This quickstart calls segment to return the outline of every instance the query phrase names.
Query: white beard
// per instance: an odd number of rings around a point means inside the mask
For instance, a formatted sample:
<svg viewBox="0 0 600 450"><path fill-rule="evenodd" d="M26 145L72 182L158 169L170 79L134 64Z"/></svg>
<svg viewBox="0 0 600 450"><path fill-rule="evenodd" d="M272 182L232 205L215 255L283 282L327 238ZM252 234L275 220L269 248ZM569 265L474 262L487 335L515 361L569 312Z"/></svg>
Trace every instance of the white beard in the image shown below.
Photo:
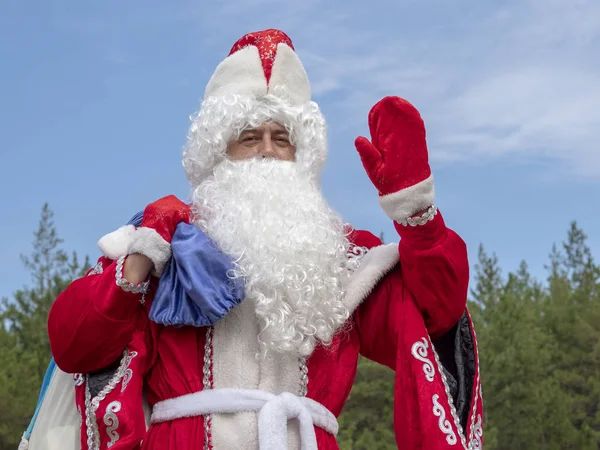
<svg viewBox="0 0 600 450"><path fill-rule="evenodd" d="M216 167L213 174L194 189L194 203L195 223L212 238L223 252L233 257L236 262L232 276L245 278L245 301L253 301L260 328L258 338L264 355L270 350L278 352L296 351L305 356L310 354L318 341L326 345L330 343L334 334L348 319L349 313L343 302L345 278L349 276L347 252L350 246L343 222L328 206L313 178L292 162L253 159L244 161L224 161Z"/></svg>

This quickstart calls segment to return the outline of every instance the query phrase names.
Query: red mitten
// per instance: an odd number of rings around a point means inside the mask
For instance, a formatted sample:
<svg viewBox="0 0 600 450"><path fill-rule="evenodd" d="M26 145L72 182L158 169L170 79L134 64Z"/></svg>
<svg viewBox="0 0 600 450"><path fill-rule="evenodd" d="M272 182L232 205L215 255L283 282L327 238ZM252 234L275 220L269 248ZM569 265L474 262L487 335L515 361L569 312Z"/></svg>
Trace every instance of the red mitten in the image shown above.
<svg viewBox="0 0 600 450"><path fill-rule="evenodd" d="M432 206L434 201L434 192L433 179L429 165L424 123L417 109L407 101L398 97L385 97L372 108L369 114L369 125L372 142L363 137L357 137L355 144L368 175L379 192L379 201L386 214L396 222L405 224L414 215Z"/></svg>
<svg viewBox="0 0 600 450"><path fill-rule="evenodd" d="M136 253L144 254L154 262L154 275L160 276L167 262L171 256L171 240L177 226L181 222L189 223L191 216L190 207L182 202L174 196L171 195L160 199L145 208L141 225L138 229L133 225L126 225L106 235L99 240L98 245L107 258L114 260L126 255Z"/></svg>
<svg viewBox="0 0 600 450"><path fill-rule="evenodd" d="M146 207L144 211L141 226L137 228L133 238L128 248L128 254L137 253L143 254L154 262L154 275L160 276L166 264L171 256L171 240L176 228L179 223L183 222L190 223L191 215L190 207L174 196L170 195L162 198Z"/></svg>

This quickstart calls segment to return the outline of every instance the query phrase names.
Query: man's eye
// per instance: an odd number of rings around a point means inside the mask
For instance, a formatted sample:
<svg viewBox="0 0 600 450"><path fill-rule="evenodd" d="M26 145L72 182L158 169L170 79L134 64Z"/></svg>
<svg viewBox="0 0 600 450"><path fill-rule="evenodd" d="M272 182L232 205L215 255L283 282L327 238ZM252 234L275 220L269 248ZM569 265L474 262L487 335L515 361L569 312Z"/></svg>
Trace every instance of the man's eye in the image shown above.
<svg viewBox="0 0 600 450"><path fill-rule="evenodd" d="M242 142L250 142L258 140L259 139L255 136L250 136L242 139Z"/></svg>

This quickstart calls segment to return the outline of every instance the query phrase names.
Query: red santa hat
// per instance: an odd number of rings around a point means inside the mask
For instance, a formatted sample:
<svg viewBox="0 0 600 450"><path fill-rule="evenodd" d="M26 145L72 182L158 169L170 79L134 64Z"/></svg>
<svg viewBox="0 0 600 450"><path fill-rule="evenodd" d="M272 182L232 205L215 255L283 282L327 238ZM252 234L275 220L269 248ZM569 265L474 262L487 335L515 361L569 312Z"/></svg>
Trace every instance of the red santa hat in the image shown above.
<svg viewBox="0 0 600 450"><path fill-rule="evenodd" d="M219 64L207 85L203 102L197 115L193 116L183 156L183 165L190 183L195 186L208 176L216 165L225 158L225 152L228 141L248 126L257 126L268 120L274 120L287 127L297 148L297 162L315 175L319 174L326 156L326 127L324 119L317 104L311 101L311 90L306 72L289 37L280 30L270 29L246 34L234 44L228 56Z"/></svg>
<svg viewBox="0 0 600 450"><path fill-rule="evenodd" d="M272 29L247 34L235 43L226 59L220 63L210 80L206 88L205 97L219 97L229 94L249 95L258 98L284 90L289 97L287 100L294 104L301 104L311 101L311 90L307 75L303 66L295 51L291 40L283 31Z"/></svg>

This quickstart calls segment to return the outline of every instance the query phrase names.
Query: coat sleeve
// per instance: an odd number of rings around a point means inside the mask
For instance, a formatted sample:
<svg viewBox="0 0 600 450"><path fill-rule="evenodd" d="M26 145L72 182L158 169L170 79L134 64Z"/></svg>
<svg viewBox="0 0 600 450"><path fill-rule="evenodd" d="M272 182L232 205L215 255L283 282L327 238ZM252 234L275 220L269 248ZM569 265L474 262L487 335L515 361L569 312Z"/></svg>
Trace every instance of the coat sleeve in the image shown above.
<svg viewBox="0 0 600 450"><path fill-rule="evenodd" d="M359 307L355 313L355 320L361 339L361 346L364 356L386 365L392 367L396 351L394 347L397 340L401 321L399 306L401 298L415 303L423 317L428 333L434 341L441 338L455 327L465 312L466 306L469 275L469 270L466 246L461 238L453 231L447 228L439 211L435 218L424 225L414 227L395 224L401 238L399 245L399 264L380 281L369 296Z"/></svg>
<svg viewBox="0 0 600 450"><path fill-rule="evenodd" d="M438 213L431 221L422 226L410 227L396 226L401 237L399 247L399 263L381 279L370 294L353 313L360 341L360 352L364 357L387 366L396 372L396 390L400 393L395 398L395 420L397 437L403 442L413 442L416 448L446 448L447 443L443 439L441 446L420 447L425 432L438 418L432 414L431 389L435 388L436 398L449 397L448 402L453 403L461 430L469 430L468 439L476 439L477 423L472 422L482 410L475 337L466 307L469 271L466 247L463 241L456 233L445 226L442 216ZM436 351L436 358L431 348L427 354L427 364L418 351L422 342L430 343ZM445 410L450 414L450 403L446 403ZM435 372L435 378L426 378ZM444 377L445 387L440 381Z"/></svg>
<svg viewBox="0 0 600 450"><path fill-rule="evenodd" d="M454 327L465 312L468 292L469 268L466 245L457 233L446 227L442 215L438 212L432 221L420 226L405 226L395 223L395 227L400 236L399 254L403 285L412 295L424 319L427 329L433 340L438 339Z"/></svg>
<svg viewBox="0 0 600 450"><path fill-rule="evenodd" d="M56 299L50 310L48 322L48 333L53 356L58 367L66 373L86 373L99 370L117 361L131 338L136 327L140 312L143 308L140 303L141 295L125 291L116 284L116 262L103 257L98 260L97 266L85 276L72 282Z"/></svg>

